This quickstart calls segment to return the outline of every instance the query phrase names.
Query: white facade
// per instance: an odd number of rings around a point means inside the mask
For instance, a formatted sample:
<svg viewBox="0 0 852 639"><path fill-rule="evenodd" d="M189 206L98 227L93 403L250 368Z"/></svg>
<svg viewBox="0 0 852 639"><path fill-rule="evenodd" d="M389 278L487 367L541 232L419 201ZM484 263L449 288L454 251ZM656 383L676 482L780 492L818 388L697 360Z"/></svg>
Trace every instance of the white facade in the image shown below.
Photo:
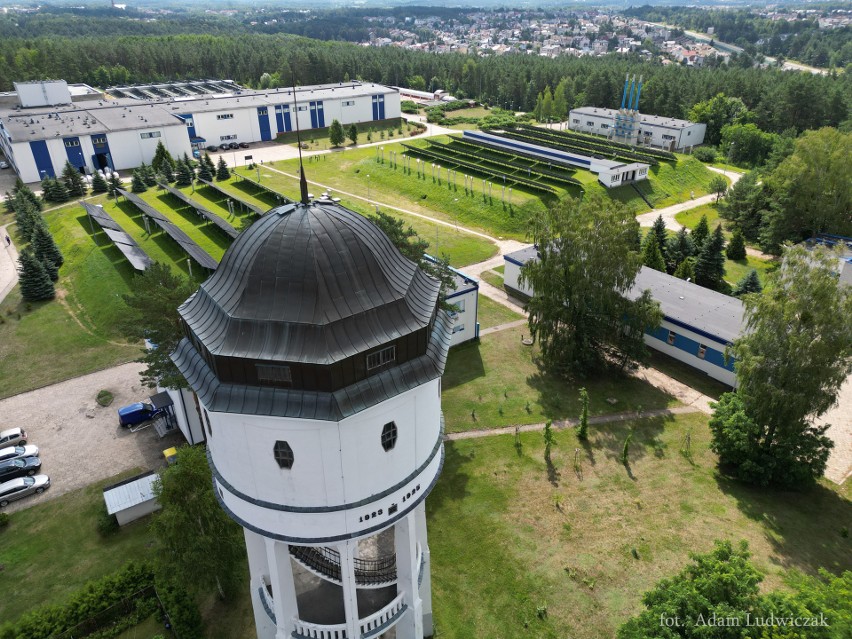
<svg viewBox="0 0 852 639"><path fill-rule="evenodd" d="M454 320L451 339L451 346L455 346L478 337L479 332L478 315L478 286L466 289L460 293L448 296L447 302L456 306L457 310L450 313Z"/></svg>
<svg viewBox="0 0 852 639"><path fill-rule="evenodd" d="M174 415L179 429L189 444L193 445L205 441L205 436L197 402L195 395L191 391L184 389L164 389L158 387L158 391L166 391L171 398L174 406Z"/></svg>
<svg viewBox="0 0 852 639"><path fill-rule="evenodd" d="M305 636L336 636L308 634L314 625L301 619L293 579L293 546L329 549L338 555L347 621L338 629L354 639L369 636L370 625L384 615L385 621L394 620L399 639L421 639L432 634L428 547L425 523L425 496L437 479L443 460L443 431L440 404L440 380L436 379L338 422L219 413L201 409L209 423L207 429L209 453L217 494L225 511L246 529L252 593L259 638L291 637L295 631ZM361 541L394 526L397 596L373 615L363 618L358 611L355 565ZM272 454L277 442L286 442L292 453L292 467L283 469ZM382 432L389 423L397 424L398 435L393 447L386 451L382 443ZM331 626L323 626L323 632L331 632Z"/></svg>
<svg viewBox="0 0 852 639"><path fill-rule="evenodd" d="M681 151L703 143L706 130L706 124L637 113L636 129L634 134L638 136L636 143L641 146L650 146L666 150ZM619 114L619 110L603 108L583 107L570 111L568 121L569 128L578 132L591 133L611 138L615 137L616 120Z"/></svg>

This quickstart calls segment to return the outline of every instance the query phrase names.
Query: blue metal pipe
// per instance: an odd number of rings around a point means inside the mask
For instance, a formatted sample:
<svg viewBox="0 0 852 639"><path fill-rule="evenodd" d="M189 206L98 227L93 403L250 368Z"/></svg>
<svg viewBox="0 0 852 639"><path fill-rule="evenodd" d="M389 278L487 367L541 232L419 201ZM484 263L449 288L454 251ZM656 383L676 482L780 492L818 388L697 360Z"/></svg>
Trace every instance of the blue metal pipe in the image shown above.
<svg viewBox="0 0 852 639"><path fill-rule="evenodd" d="M641 92L643 84L640 78L640 82L638 88L634 109L638 111L639 99L641 95Z"/></svg>
<svg viewBox="0 0 852 639"><path fill-rule="evenodd" d="M621 104L621 109L623 110L625 108L625 104L627 95L628 84L629 80L629 74L627 74L625 80Z"/></svg>

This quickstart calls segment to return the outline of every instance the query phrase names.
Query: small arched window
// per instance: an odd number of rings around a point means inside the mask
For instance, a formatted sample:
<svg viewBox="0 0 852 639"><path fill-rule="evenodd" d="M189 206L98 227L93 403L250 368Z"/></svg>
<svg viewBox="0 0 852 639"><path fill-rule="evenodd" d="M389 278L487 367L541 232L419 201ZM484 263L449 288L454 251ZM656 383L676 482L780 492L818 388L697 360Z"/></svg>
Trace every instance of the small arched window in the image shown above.
<svg viewBox="0 0 852 639"><path fill-rule="evenodd" d="M381 445L385 451L389 451L395 447L398 435L398 431L395 422L390 422L384 425L381 436Z"/></svg>
<svg viewBox="0 0 852 639"><path fill-rule="evenodd" d="M287 441L276 441L273 451L275 460L282 469L291 469L294 463L294 453Z"/></svg>

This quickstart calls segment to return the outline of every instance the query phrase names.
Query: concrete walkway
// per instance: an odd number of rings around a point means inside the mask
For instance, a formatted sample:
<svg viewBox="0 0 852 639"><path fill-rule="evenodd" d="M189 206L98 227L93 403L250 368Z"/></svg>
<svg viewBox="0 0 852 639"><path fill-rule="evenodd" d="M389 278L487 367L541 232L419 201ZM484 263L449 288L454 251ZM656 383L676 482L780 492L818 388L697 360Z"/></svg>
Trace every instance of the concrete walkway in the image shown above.
<svg viewBox="0 0 852 639"><path fill-rule="evenodd" d="M706 204L710 204L716 201L716 194L711 194L684 202L648 212L637 216L640 226L646 227L650 227L659 216L662 216L666 224L666 228L673 231L679 231L683 226L675 220L675 216L680 213ZM731 187L739 181L743 174L732 170L723 170L713 167L706 167L712 171L723 175L731 180Z"/></svg>
<svg viewBox="0 0 852 639"><path fill-rule="evenodd" d="M527 319L521 319L483 329L479 332L481 337L498 332L527 325L528 321Z"/></svg>
<svg viewBox="0 0 852 639"><path fill-rule="evenodd" d="M590 416L587 422L592 425L621 422L654 417L679 415L698 412L697 408L689 406L682 406L669 409L660 409L637 412L628 412ZM479 438L491 436L513 434L517 432L530 432L543 431L545 426L543 422L539 423L480 430L473 430L447 434L444 439L450 441ZM579 423L579 419L552 420L552 426L557 430L561 430L576 427Z"/></svg>

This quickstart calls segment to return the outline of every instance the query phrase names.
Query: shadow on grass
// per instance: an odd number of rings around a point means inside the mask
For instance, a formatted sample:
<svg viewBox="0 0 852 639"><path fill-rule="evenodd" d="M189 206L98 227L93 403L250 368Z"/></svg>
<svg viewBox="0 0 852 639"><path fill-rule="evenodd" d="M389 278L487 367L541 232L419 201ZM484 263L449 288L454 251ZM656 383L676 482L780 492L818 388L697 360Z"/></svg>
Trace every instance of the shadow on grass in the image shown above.
<svg viewBox="0 0 852 639"><path fill-rule="evenodd" d="M464 467L472 458L460 453L455 443L451 441L444 441L444 462L439 481L429 496L427 503L427 512L434 512L440 510L446 501L460 501L469 495L468 486L470 478Z"/></svg>
<svg viewBox="0 0 852 639"><path fill-rule="evenodd" d="M814 575L821 566L836 573L852 569L852 555L849 538L843 536L843 530L848 528L852 519L852 503L834 490L820 484L798 492L777 490L744 484L718 471L714 477L720 490L735 499L738 508L745 516L762 525L764 537L775 553L768 558L772 563L785 569L794 568Z"/></svg>
<svg viewBox="0 0 852 639"><path fill-rule="evenodd" d="M471 341L458 346L450 350L445 374L442 379L442 389L448 390L469 382L486 374L480 351L480 343L476 341Z"/></svg>
<svg viewBox="0 0 852 639"><path fill-rule="evenodd" d="M169 207L171 212L181 217L187 222L192 225L205 235L221 249L226 250L231 244L231 238L215 225L200 214L192 207L187 205L168 192L164 192L157 195L159 200Z"/></svg>
<svg viewBox="0 0 852 639"><path fill-rule="evenodd" d="M122 252L102 230L100 226L90 219L88 215L84 214L77 217L76 220L80 225L84 231L101 250L106 259L113 265L118 273L127 284L130 285L136 272Z"/></svg>
<svg viewBox="0 0 852 639"><path fill-rule="evenodd" d="M590 425L591 442L583 442L583 447L586 451L587 457L594 463L594 456L592 451L599 451L607 458L625 466L629 476L635 480L630 464L643 458L650 453L657 457L664 457L667 447L660 438L666 425L675 421L674 416L668 415L640 419L631 421L615 422L599 425ZM628 453L628 464L622 464L621 458L625 441L632 428L633 434Z"/></svg>
<svg viewBox="0 0 852 639"><path fill-rule="evenodd" d="M271 208L283 204L285 201L283 194L278 198L268 192L258 188L253 184L244 180L237 180L230 183L233 188L242 192L264 203Z"/></svg>

